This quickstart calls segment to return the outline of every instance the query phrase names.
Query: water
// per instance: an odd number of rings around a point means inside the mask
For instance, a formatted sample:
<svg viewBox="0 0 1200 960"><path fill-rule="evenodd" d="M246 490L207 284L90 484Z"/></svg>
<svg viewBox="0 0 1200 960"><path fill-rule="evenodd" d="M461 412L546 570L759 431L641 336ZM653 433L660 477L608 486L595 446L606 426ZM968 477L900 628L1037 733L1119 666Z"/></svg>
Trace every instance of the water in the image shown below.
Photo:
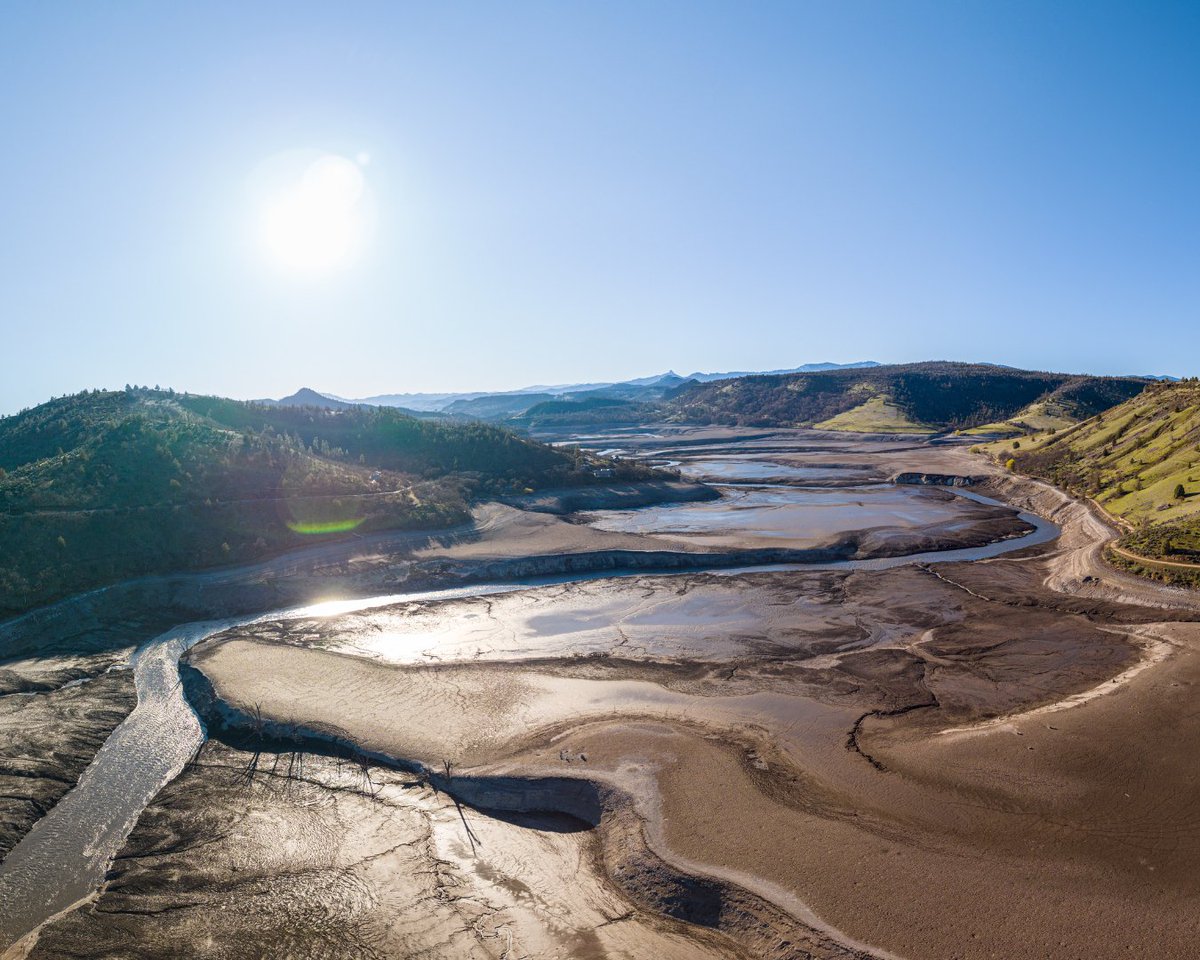
<svg viewBox="0 0 1200 960"><path fill-rule="evenodd" d="M692 543L756 546L767 545L803 548L829 542L842 533L882 528L906 531L953 526L962 516L961 503L931 494L927 487L881 485L846 488L806 488L781 486L719 485L722 496L719 500L664 504L629 510L599 511L589 524L600 530L689 539Z"/></svg>
<svg viewBox="0 0 1200 960"><path fill-rule="evenodd" d="M333 602L256 615L180 625L150 640L137 651L132 662L139 704L109 737L75 787L20 841L0 867L0 948L16 943L48 920L92 896L102 883L109 863L118 852L145 807L165 784L177 776L204 741L205 731L183 694L178 671L178 658L196 643L220 631L257 621L341 615L405 601L444 600L496 594L545 585L622 576L647 576L645 569L543 578ZM800 569L884 569L912 562L949 562L985 559L1053 539L1059 534L1056 525L1031 515L1020 515L1036 529L1027 536L980 547L882 559L823 564L762 566L711 571L724 576L754 571ZM968 491L956 491L959 496L989 504L996 502Z"/></svg>
<svg viewBox="0 0 1200 960"><path fill-rule="evenodd" d="M678 461L677 465L682 475L699 479L730 480L800 480L815 482L854 479L861 479L870 468L836 465L798 465L774 462L769 460L740 458L735 460L725 459L693 459Z"/></svg>

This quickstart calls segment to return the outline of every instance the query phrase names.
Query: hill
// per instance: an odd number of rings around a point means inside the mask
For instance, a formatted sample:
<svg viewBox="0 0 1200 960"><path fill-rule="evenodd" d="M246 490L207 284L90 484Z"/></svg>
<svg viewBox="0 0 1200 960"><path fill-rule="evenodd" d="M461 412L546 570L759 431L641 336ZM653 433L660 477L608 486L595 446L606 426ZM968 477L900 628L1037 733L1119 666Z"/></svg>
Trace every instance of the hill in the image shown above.
<svg viewBox="0 0 1200 960"><path fill-rule="evenodd" d="M905 365L888 365L784 375L764 375L683 386L661 405L662 418L673 421L758 426L805 426L845 431L915 433L975 428L1008 420L1040 403L1053 403L1068 423L1133 397L1146 387L1146 381L1134 378L1111 378L1020 370L983 364L930 362Z"/></svg>
<svg viewBox="0 0 1200 960"><path fill-rule="evenodd" d="M966 434L1012 436L1066 428L1127 399L1129 395L1122 386L1131 380L1135 383L1150 382L1151 378L1110 378L1080 377L1068 381L1044 397L1030 404L1006 420L991 423L962 431Z"/></svg>
<svg viewBox="0 0 1200 960"><path fill-rule="evenodd" d="M271 406L155 390L131 389L63 397L0 421L0 616L6 616L80 590L136 575L254 560L318 537L382 529L441 528L467 520L470 501L477 497L596 482L579 457L480 422L418 420L392 409ZM620 478L642 478L647 469L626 462L612 465Z"/></svg>
<svg viewBox="0 0 1200 960"><path fill-rule="evenodd" d="M277 400L273 399L263 399L252 401L256 404L264 406L282 406L315 407L329 409L348 409L362 404L354 402L340 400L317 392L305 386L292 395Z"/></svg>
<svg viewBox="0 0 1200 960"><path fill-rule="evenodd" d="M512 425L534 430L568 424L575 427L632 425L660 419L657 407L652 403L639 403L633 400L600 394L593 396L571 397L540 402L519 416L509 419Z"/></svg>
<svg viewBox="0 0 1200 960"><path fill-rule="evenodd" d="M1136 397L1066 429L1051 428L1017 440L989 444L984 449L1022 473L1046 479L1079 496L1091 497L1132 529L1119 545L1137 554L1170 561L1200 562L1200 382L1193 380L1152 384ZM1175 578L1198 579L1182 571L1172 574Z"/></svg>

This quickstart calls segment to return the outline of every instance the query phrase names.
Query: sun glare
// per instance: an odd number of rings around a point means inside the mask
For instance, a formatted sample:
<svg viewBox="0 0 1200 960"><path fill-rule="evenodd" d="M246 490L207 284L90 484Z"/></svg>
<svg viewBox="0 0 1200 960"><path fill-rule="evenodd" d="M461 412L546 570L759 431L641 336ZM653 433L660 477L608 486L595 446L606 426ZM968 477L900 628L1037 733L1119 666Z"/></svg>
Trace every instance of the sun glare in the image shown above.
<svg viewBox="0 0 1200 960"><path fill-rule="evenodd" d="M346 264L358 254L364 239L366 220L364 205L365 182L359 163L338 155L323 155L312 161L277 187L263 203L260 212L259 231L262 248L276 264L290 271L308 274L324 273Z"/></svg>

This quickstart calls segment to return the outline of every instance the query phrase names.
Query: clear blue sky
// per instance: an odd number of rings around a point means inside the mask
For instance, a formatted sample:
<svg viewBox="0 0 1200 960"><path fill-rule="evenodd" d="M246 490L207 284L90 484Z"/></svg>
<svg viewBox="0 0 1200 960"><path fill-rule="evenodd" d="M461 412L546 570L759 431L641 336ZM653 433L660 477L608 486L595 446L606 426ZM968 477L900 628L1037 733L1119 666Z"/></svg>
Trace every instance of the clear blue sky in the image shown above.
<svg viewBox="0 0 1200 960"><path fill-rule="evenodd" d="M0 215L0 414L76 389L140 382L241 397L277 396L303 385L351 396L418 390L487 389L698 370L771 368L819 360L981 359L1035 368L1200 374L1200 3L852 2L821 3L272 4L6 3L0 13ZM257 241L258 173L267 159L303 150L360 158L374 230L360 257L329 273L284 273Z"/></svg>

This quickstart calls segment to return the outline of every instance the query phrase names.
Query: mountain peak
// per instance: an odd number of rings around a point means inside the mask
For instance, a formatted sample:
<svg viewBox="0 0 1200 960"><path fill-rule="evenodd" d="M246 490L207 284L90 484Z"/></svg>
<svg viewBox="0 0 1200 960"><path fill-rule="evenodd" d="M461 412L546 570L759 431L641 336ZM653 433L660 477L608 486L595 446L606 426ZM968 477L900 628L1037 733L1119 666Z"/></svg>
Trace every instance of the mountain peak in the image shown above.
<svg viewBox="0 0 1200 960"><path fill-rule="evenodd" d="M254 401L262 405L269 406L296 407L317 407L325 409L350 409L364 404L343 401L327 396L307 387L302 387L293 394L276 400L272 399L266 399Z"/></svg>

